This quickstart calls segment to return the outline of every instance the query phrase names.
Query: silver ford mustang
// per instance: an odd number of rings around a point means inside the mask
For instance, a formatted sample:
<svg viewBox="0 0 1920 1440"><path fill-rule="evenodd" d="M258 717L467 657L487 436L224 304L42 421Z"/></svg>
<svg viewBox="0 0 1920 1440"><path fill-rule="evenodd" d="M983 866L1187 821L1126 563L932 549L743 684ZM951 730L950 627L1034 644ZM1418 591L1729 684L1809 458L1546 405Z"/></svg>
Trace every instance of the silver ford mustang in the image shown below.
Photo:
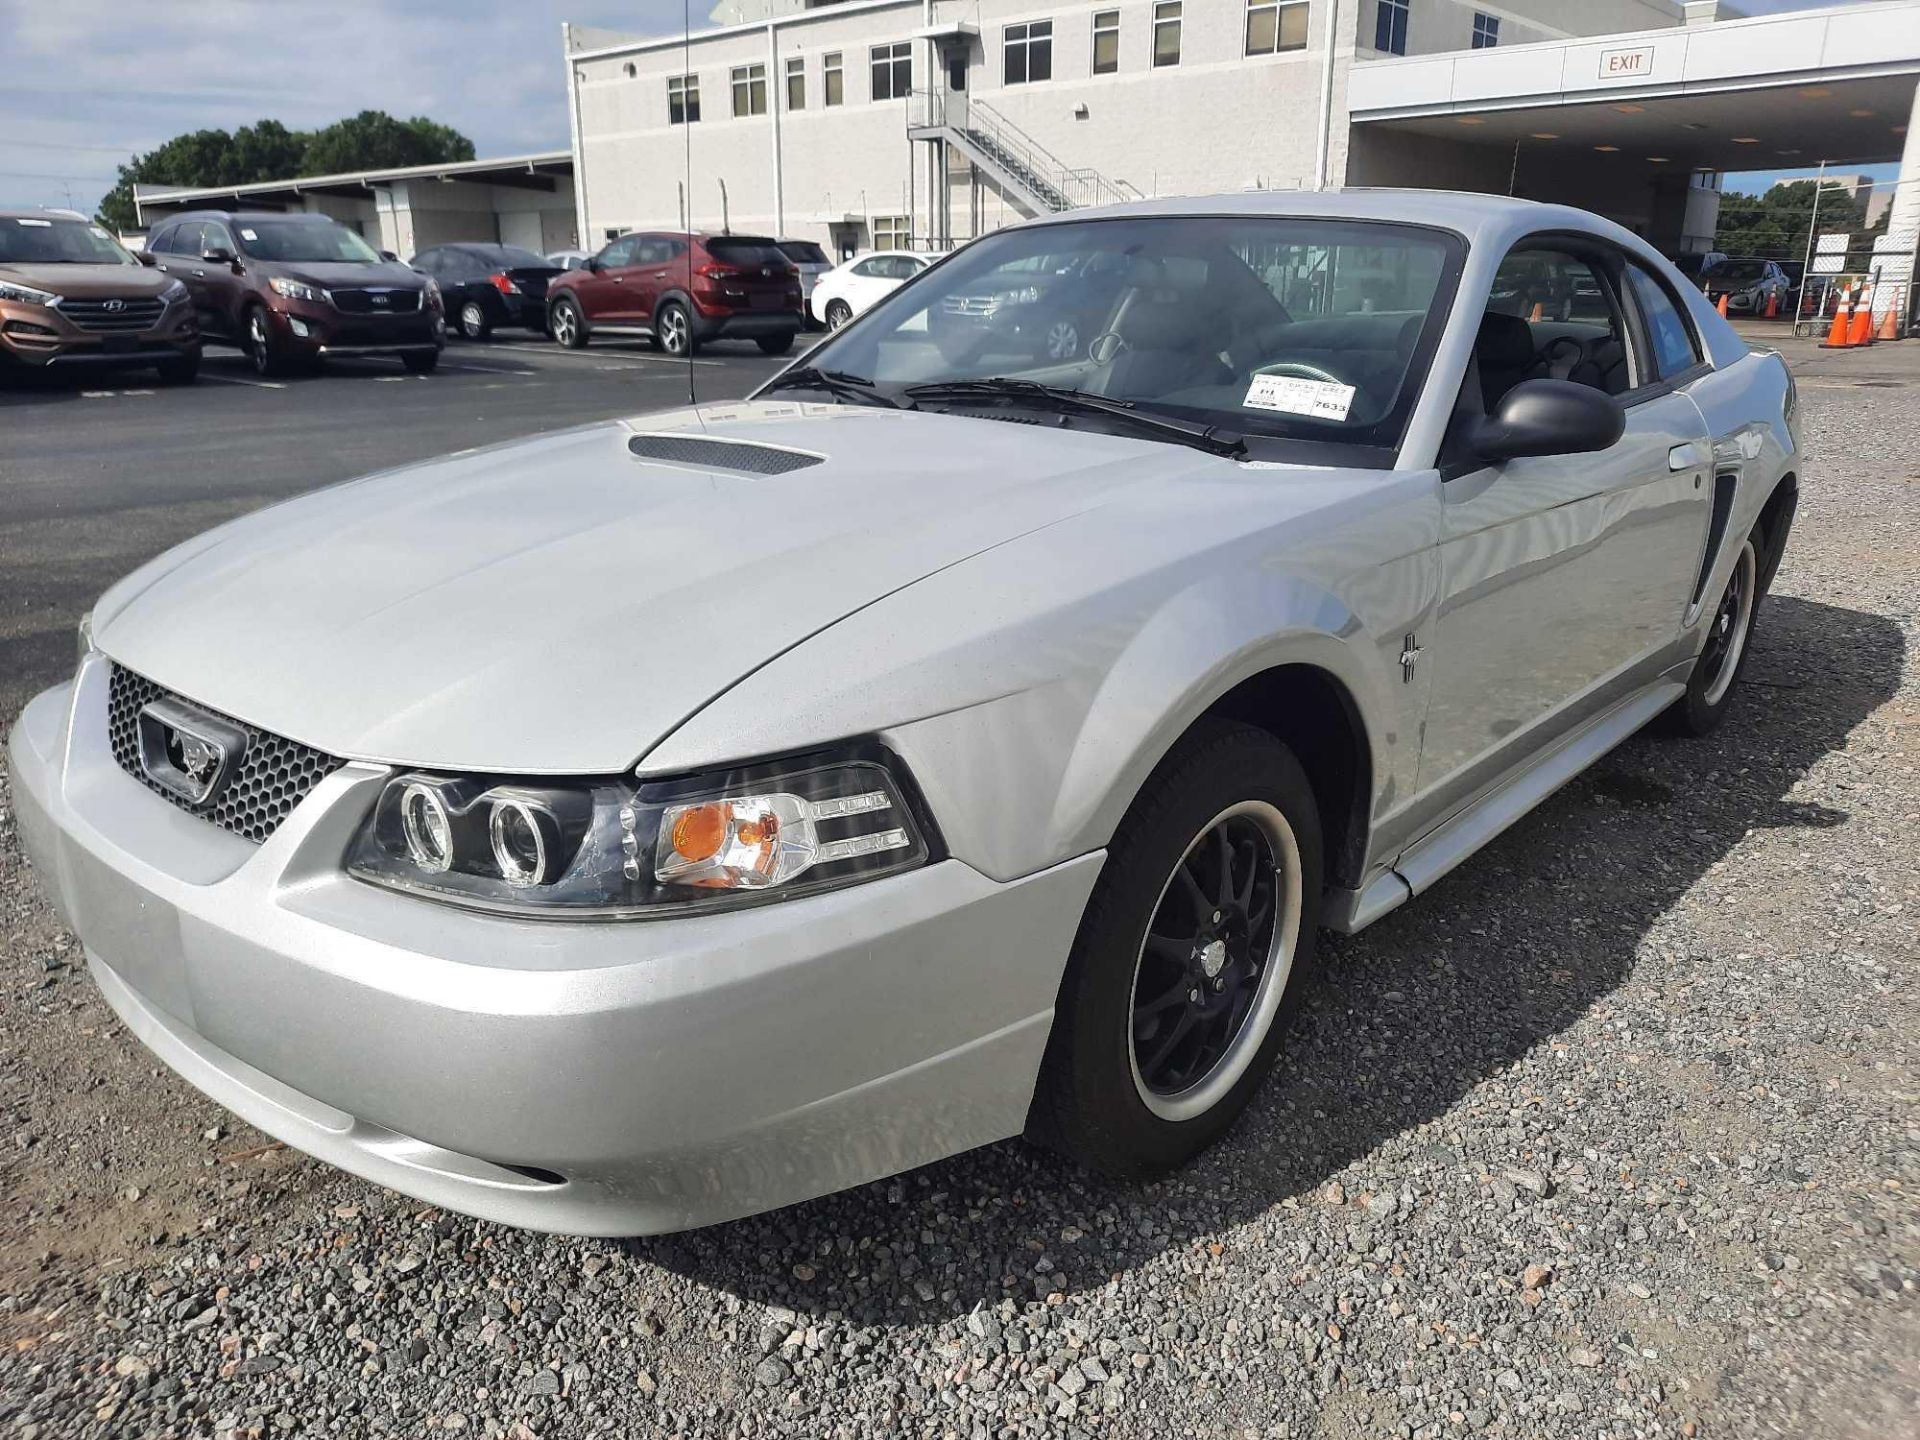
<svg viewBox="0 0 1920 1440"><path fill-rule="evenodd" d="M1163 1172L1221 1136L1270 1071L1322 927L1355 931L1423 890L1648 721L1700 735L1725 716L1796 506L1795 390L1779 357L1750 351L1645 242L1585 212L1475 195L1379 192L1180 200L1073 214L992 234L937 264L745 401L595 425L373 476L236 520L158 558L109 590L82 629L76 677L28 704L8 743L22 839L126 1026L193 1083L264 1131L378 1183L472 1214L565 1233L656 1233L785 1205L1022 1132L1115 1176Z"/></svg>

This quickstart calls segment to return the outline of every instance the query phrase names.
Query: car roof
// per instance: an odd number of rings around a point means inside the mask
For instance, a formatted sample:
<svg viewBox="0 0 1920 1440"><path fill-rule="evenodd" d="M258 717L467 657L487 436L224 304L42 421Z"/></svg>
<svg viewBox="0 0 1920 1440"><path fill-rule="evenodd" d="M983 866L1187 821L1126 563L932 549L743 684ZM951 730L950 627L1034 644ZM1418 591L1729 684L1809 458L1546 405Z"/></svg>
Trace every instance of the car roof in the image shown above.
<svg viewBox="0 0 1920 1440"><path fill-rule="evenodd" d="M156 229L159 225L181 220L217 220L225 222L299 222L339 224L333 217L315 212L300 211L292 212L266 211L229 211L214 209L201 209L167 215L154 222Z"/></svg>

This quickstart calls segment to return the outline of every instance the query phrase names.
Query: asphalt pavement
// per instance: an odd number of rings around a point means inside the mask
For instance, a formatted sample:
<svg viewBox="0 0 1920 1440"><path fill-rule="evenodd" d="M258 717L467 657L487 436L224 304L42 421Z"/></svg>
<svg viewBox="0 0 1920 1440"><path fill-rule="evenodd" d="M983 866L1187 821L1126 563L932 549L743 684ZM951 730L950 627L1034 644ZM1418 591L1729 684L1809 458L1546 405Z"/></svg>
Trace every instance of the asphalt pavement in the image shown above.
<svg viewBox="0 0 1920 1440"><path fill-rule="evenodd" d="M583 351L565 351L535 335L502 336L487 344L450 344L435 375L411 377L395 361L333 361L321 374L263 381L235 351L209 348L196 384L166 387L149 371L34 376L0 390L0 724L10 720L28 698L72 669L74 625L104 588L155 554L234 515L335 482L455 451L596 420L666 409L686 402L690 380L701 400L739 398L789 362L762 356L752 344L719 344L697 354L692 366L658 354L642 341L598 341Z"/></svg>

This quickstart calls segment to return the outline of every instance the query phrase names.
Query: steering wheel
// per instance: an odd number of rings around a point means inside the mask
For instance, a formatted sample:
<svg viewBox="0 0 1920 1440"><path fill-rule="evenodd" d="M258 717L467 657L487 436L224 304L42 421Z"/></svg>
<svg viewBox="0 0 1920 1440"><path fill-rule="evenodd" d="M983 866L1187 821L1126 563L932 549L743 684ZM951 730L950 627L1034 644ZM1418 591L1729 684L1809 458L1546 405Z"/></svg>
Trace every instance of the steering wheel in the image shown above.
<svg viewBox="0 0 1920 1440"><path fill-rule="evenodd" d="M1598 351L1611 338L1605 335L1584 339L1564 334L1548 342L1539 352L1541 360L1546 363L1553 378L1565 379L1584 364L1598 365Z"/></svg>
<svg viewBox="0 0 1920 1440"><path fill-rule="evenodd" d="M1308 379L1331 384L1346 386L1349 382L1321 367L1304 362L1290 361L1280 361L1256 367L1251 373L1255 375L1274 375Z"/></svg>

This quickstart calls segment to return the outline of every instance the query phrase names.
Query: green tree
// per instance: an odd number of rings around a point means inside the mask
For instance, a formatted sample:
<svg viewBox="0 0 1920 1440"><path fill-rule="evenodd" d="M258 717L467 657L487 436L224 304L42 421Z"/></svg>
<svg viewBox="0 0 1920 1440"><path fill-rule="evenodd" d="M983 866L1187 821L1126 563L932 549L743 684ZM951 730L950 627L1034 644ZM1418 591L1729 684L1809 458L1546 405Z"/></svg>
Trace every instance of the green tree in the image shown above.
<svg viewBox="0 0 1920 1440"><path fill-rule="evenodd" d="M1810 227L1815 222L1815 194L1819 191L1817 224L1820 231L1848 231L1854 236L1853 251L1870 251L1872 237L1884 229L1885 221L1870 231L1865 222L1865 206L1837 182L1820 183L1812 179L1778 183L1761 196L1732 191L1722 196L1715 246L1732 256L1798 260L1805 254Z"/></svg>
<svg viewBox="0 0 1920 1440"><path fill-rule="evenodd" d="M137 228L138 219L132 191L135 183L187 187L233 185L370 169L474 159L473 143L459 132L421 116L402 121L380 111L365 111L314 132L294 131L277 120L265 119L231 132L209 128L180 135L118 167L118 183L101 201L97 214L102 224L119 231Z"/></svg>
<svg viewBox="0 0 1920 1440"><path fill-rule="evenodd" d="M473 142L454 130L421 116L401 121L383 112L368 110L312 133L307 139L303 174L316 175L474 159Z"/></svg>

